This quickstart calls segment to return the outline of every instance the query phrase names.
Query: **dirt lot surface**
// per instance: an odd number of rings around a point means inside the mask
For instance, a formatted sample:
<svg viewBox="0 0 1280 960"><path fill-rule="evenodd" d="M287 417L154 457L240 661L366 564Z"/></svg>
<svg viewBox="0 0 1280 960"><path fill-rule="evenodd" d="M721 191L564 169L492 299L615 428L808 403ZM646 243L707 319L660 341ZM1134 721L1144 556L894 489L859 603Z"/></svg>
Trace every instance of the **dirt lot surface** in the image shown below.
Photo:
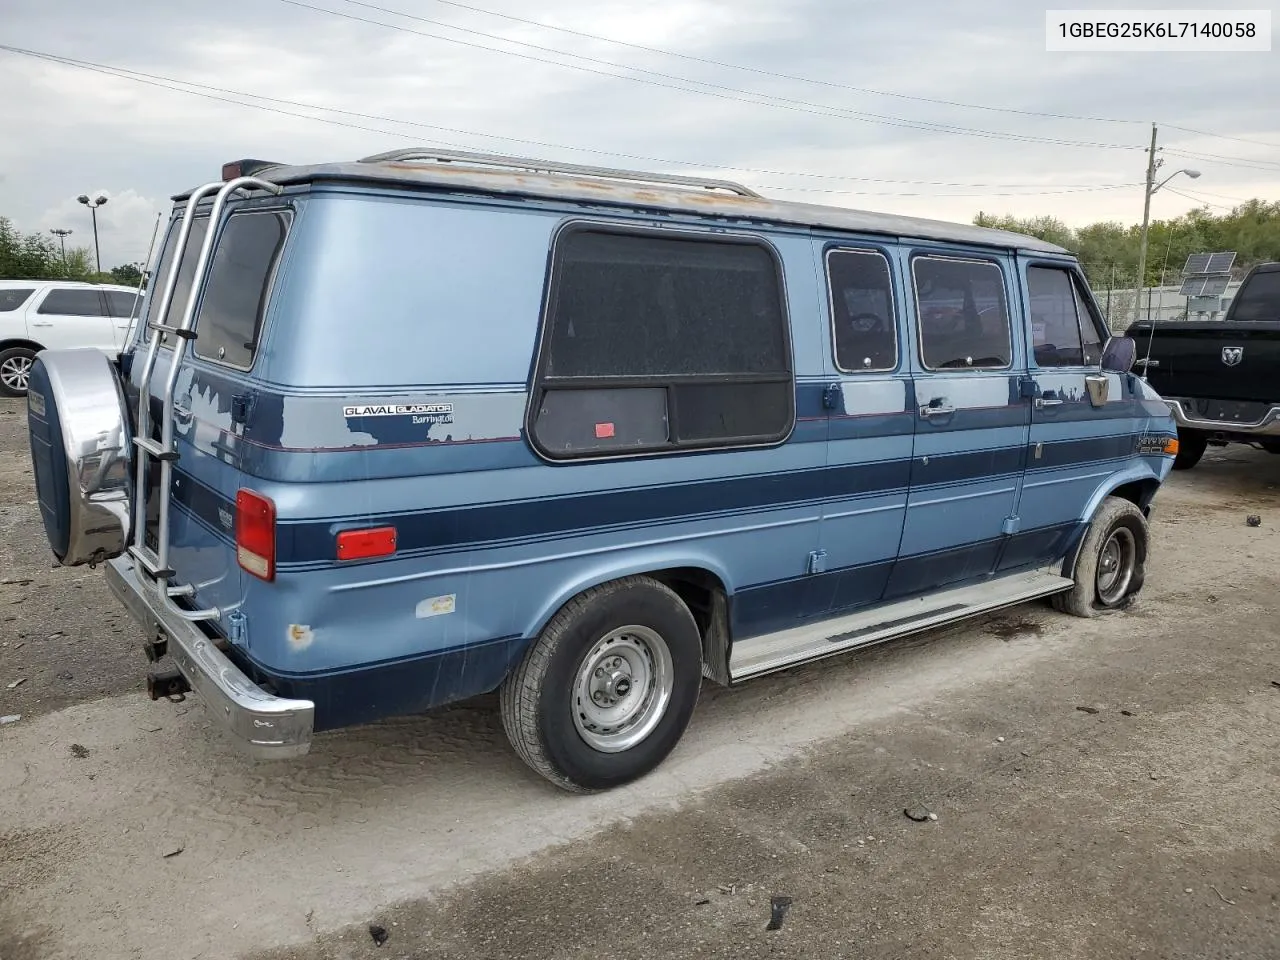
<svg viewBox="0 0 1280 960"><path fill-rule="evenodd" d="M292 764L255 766L237 757L197 701L152 704L139 693L144 667L135 632L111 603L97 573L53 570L33 504L18 405L0 401L0 516L4 565L0 584L0 713L24 717L0 728L0 960L146 958L673 958L1246 958L1280 958L1280 537L1280 457L1238 448L1211 452L1197 469L1174 477L1158 498L1147 587L1134 611L1084 622L1037 605L725 690L708 685L685 742L654 776L603 796L564 796L524 769L507 747L491 700L319 737L311 756ZM767 931L773 898L789 898L781 930ZM919 806L938 818L915 823L903 811Z"/></svg>

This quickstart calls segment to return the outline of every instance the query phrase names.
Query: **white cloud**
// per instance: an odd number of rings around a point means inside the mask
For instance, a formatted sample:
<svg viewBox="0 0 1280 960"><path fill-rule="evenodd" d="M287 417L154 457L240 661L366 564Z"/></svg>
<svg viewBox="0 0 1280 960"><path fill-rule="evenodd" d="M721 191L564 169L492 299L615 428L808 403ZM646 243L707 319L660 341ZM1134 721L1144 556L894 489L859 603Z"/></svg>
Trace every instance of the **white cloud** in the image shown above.
<svg viewBox="0 0 1280 960"><path fill-rule="evenodd" d="M108 270L115 266L145 260L155 227L157 215L168 206L155 198L143 196L131 188L117 193L101 189L86 192L89 197L107 196L108 202L97 208L98 235L103 269ZM91 211L74 196L62 199L37 217L34 226L42 232L55 228L74 230L72 236L67 238L68 245L93 250L93 224Z"/></svg>

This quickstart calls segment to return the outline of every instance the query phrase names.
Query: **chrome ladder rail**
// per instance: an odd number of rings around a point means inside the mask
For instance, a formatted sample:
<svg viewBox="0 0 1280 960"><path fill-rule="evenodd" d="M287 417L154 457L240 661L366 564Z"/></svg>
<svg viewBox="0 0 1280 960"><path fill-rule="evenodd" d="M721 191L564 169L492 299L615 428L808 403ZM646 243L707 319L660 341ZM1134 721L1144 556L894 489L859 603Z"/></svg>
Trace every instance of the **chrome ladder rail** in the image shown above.
<svg viewBox="0 0 1280 960"><path fill-rule="evenodd" d="M223 186L222 180L202 185L193 191L184 207L169 269L154 316L156 321L147 323L150 334L147 352L139 378L139 399L134 444L137 450L133 514L134 520L133 543L127 552L152 576L159 572L159 563L145 544L148 458L155 446L150 442L151 426L151 380L169 308L171 304L196 209L200 201Z"/></svg>
<svg viewBox="0 0 1280 960"><path fill-rule="evenodd" d="M160 428L161 438L158 444L149 438L150 422L147 418L147 434L143 434L141 411L135 444L139 447L139 477L145 480L144 467L147 455L155 457L160 463L157 551L152 556L144 544L135 544L129 552L158 584L161 599L170 610L188 620L217 619L221 612L216 608L205 610L184 610L172 602L174 597L191 595L194 591L190 585L168 586L166 581L175 574L169 566L169 519L173 463L180 458L174 442L174 393L188 341L195 338L194 323L197 303L203 290L222 213L230 196L237 191L253 188L278 196L284 188L261 179L248 176L202 187L188 200L174 268L166 285L165 308L171 299L190 226L195 204L214 189L218 188L209 216L209 223L192 276L191 286L181 319L175 326L153 326L153 339L142 379L140 396L149 408L159 337L166 331L174 334L171 359L164 383ZM139 505L146 509L145 486L140 485ZM145 513L140 511L141 529L145 530Z"/></svg>

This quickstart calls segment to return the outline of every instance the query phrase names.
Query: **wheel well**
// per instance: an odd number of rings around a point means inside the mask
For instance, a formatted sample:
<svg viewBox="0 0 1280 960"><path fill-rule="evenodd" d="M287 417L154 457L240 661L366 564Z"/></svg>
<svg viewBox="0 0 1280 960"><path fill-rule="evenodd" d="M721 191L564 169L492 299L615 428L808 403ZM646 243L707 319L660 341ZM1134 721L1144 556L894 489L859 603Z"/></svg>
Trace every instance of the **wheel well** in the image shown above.
<svg viewBox="0 0 1280 960"><path fill-rule="evenodd" d="M723 684L728 684L728 662L729 632L727 592L723 583L718 576L702 568L690 567L650 571L647 575L669 587L683 600L693 616L702 638L704 674L711 679Z"/></svg>
<svg viewBox="0 0 1280 960"><path fill-rule="evenodd" d="M33 341L22 339L9 339L0 341L0 352L15 347L23 347L38 352L44 349L41 345Z"/></svg>
<svg viewBox="0 0 1280 960"><path fill-rule="evenodd" d="M1114 496L1130 501L1146 514L1150 511L1150 505L1159 487L1159 482L1151 478L1137 480L1121 485L1111 492L1110 496Z"/></svg>

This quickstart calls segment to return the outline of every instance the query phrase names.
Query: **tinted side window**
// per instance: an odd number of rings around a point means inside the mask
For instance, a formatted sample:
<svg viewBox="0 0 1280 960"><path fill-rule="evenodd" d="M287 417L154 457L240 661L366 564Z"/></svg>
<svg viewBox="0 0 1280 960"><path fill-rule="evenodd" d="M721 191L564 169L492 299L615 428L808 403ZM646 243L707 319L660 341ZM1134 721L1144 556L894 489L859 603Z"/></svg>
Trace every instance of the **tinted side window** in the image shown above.
<svg viewBox="0 0 1280 960"><path fill-rule="evenodd" d="M931 257L918 257L913 260L913 272L920 329L922 360L929 369L1000 369L1011 365L1011 337L1002 271L996 263Z"/></svg>
<svg viewBox="0 0 1280 960"><path fill-rule="evenodd" d="M882 254L872 251L832 250L827 257L828 278L832 317L835 361L838 369L845 372L893 370L897 365L897 329L891 278L887 260Z"/></svg>
<svg viewBox="0 0 1280 960"><path fill-rule="evenodd" d="M95 289L54 289L44 299L37 312L43 314L81 316L104 316L102 299L99 291Z"/></svg>
<svg viewBox="0 0 1280 960"><path fill-rule="evenodd" d="M790 342L778 264L766 245L722 239L689 239L595 228L570 228L556 242L538 383L530 416L532 440L546 455L558 458L672 448L690 448L776 441L787 435L794 418L794 388L791 376Z"/></svg>
<svg viewBox="0 0 1280 960"><path fill-rule="evenodd" d="M10 312L16 310L23 305L33 292L33 289L0 289L0 312Z"/></svg>
<svg viewBox="0 0 1280 960"><path fill-rule="evenodd" d="M1106 338L1100 318L1095 313L1082 291L1080 277L1073 276L1073 288L1082 336L1083 360L1085 365L1099 364Z"/></svg>
<svg viewBox="0 0 1280 960"><path fill-rule="evenodd" d="M197 356L244 368L252 366L272 280L289 225L289 213L281 211L236 213L229 217L217 242L195 325L197 334L194 351Z"/></svg>
<svg viewBox="0 0 1280 960"><path fill-rule="evenodd" d="M1071 276L1066 270L1043 267L1028 267L1027 274L1034 360L1039 367L1066 366L1080 366L1083 362L1082 340L1076 293Z"/></svg>
<svg viewBox="0 0 1280 960"><path fill-rule="evenodd" d="M119 291L104 291L106 296L110 315L117 318L131 318L134 314L138 297L135 293Z"/></svg>

